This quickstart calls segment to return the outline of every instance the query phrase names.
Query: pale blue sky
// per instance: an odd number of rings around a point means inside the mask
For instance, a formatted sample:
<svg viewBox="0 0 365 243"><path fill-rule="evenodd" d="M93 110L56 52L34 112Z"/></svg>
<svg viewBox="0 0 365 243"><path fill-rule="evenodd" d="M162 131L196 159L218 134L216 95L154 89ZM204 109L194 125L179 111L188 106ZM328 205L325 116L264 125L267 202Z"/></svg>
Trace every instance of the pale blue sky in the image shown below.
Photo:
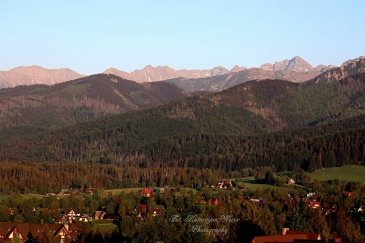
<svg viewBox="0 0 365 243"><path fill-rule="evenodd" d="M122 0L118 1L68 0L48 1L12 0L0 2L0 70L6 70L15 66L35 64L50 68L69 67L84 74L98 73L111 66L126 70L131 70L148 65L167 65L177 68L208 68L219 65L229 68L236 64L249 67L256 66L266 62L273 62L298 55L315 65L322 63L337 65L348 59L357 57L365 54L365 1L315 0L269 0L265 1L181 0Z"/></svg>

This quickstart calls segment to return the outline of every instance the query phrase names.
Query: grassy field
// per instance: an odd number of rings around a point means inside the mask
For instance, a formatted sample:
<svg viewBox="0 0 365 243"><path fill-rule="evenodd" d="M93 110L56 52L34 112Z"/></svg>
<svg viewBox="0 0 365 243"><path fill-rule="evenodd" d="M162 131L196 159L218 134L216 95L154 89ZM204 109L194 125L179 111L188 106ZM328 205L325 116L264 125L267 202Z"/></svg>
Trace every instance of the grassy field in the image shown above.
<svg viewBox="0 0 365 243"><path fill-rule="evenodd" d="M246 178L241 178L235 179L236 183L243 186L248 189L251 190L262 189L260 190L270 189L274 189L287 190L289 191L293 188L289 186L278 186L265 184L261 184L256 182L254 177L244 177Z"/></svg>
<svg viewBox="0 0 365 243"><path fill-rule="evenodd" d="M22 200L22 201L30 199L40 199L45 196L38 194L34 194L30 193L28 194L14 194L0 195L0 203L5 200L8 200L10 198L14 200Z"/></svg>
<svg viewBox="0 0 365 243"><path fill-rule="evenodd" d="M99 193L100 191L100 195L101 197L105 197L107 196L111 193L113 195L117 195L123 192L125 193L136 192L140 191L142 189L140 188L120 188L116 189L110 189L100 190Z"/></svg>
<svg viewBox="0 0 365 243"><path fill-rule="evenodd" d="M310 173L311 179L314 180L316 179L320 181L331 180L336 179L341 180L352 181L356 182L365 183L365 166L357 165L346 165L348 166L338 167L326 168L322 170L318 170L314 172Z"/></svg>
<svg viewBox="0 0 365 243"><path fill-rule="evenodd" d="M321 181L338 179L339 180L353 181L356 182L365 183L365 166L357 165L346 165L348 166L327 168L310 173L311 179ZM272 189L291 190L293 187L285 186L276 186L264 184L260 184L256 183L254 177L248 177L244 178L239 178L235 179L235 181L246 188L250 190L263 189ZM44 197L44 195L38 194L12 194L8 195L0 195L0 203L5 200L10 198L18 200L37 199ZM113 195L117 195L123 192L137 192L141 190L141 188L122 188L120 189L112 189L100 190L100 196L105 197L109 195L110 192ZM181 192L185 193L189 191L196 193L197 191L191 188L180 188Z"/></svg>
<svg viewBox="0 0 365 243"><path fill-rule="evenodd" d="M92 222L92 227L94 231L94 232L109 233L110 233L118 227L112 222L114 221L111 220L96 220Z"/></svg>
<svg viewBox="0 0 365 243"><path fill-rule="evenodd" d="M100 190L100 196L105 197L109 195L110 193L113 195L117 195L123 192L124 193L138 192L143 188L121 188L119 189L110 189ZM180 190L181 193L186 193L191 192L196 193L197 191L196 189L185 187L180 188ZM152 189L154 189L153 186Z"/></svg>

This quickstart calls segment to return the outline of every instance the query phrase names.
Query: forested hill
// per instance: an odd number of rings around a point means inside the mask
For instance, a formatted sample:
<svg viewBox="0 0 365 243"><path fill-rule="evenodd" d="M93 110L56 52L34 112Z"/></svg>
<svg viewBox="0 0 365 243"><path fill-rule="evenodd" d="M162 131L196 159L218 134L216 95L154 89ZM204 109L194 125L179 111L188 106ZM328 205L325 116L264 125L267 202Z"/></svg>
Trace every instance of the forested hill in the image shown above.
<svg viewBox="0 0 365 243"><path fill-rule="evenodd" d="M0 90L0 131L4 133L15 130L24 131L28 129L56 127L73 124L90 120L94 118L110 114L115 114L133 110L145 109L165 104L171 101L179 99L185 96L182 90L171 84L161 82L142 84L123 79L117 76L105 74L98 74L50 86L43 85L21 86Z"/></svg>
<svg viewBox="0 0 365 243"><path fill-rule="evenodd" d="M124 166L160 166L205 167L229 170L234 170L250 166L259 166L272 164L281 169L290 169L295 163L306 169L310 169L337 164L364 162L365 151L364 138L365 111L364 104L365 78L362 74L352 76L343 80L329 83L300 85L285 81L277 80L252 81L216 94L206 94L185 99L152 109L107 117L50 132L42 135L2 142L0 149L0 160L19 161L53 161L58 162L67 161L111 163L117 163Z"/></svg>

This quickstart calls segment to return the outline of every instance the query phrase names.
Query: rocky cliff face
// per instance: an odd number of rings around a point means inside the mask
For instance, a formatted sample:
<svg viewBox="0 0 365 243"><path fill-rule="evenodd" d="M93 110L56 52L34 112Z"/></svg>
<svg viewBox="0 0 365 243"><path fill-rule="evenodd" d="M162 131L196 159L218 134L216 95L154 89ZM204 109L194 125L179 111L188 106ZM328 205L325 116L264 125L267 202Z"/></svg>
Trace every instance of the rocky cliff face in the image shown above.
<svg viewBox="0 0 365 243"><path fill-rule="evenodd" d="M279 62L275 62L274 64L267 63L260 66L260 68L265 70L268 71L284 71L303 72L310 72L314 70L313 66L311 65L306 61L300 57L298 56L297 56L289 60L285 59L285 60ZM326 66L322 65L321 67L323 68Z"/></svg>
<svg viewBox="0 0 365 243"><path fill-rule="evenodd" d="M318 76L307 82L312 83L325 83L340 80L352 75L361 73L365 73L365 56L361 56L361 57L344 62L341 66L336 68L334 67L322 73Z"/></svg>

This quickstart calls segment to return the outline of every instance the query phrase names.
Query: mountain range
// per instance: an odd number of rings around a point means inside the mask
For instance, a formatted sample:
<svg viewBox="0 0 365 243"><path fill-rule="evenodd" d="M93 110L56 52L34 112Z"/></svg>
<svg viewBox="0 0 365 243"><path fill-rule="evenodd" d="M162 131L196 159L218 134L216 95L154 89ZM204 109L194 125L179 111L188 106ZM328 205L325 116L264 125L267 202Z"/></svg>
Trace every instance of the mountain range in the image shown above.
<svg viewBox="0 0 365 243"><path fill-rule="evenodd" d="M102 116L113 114L118 114L134 110L146 109L168 103L172 101L185 97L185 93L175 86L175 85L163 82L145 83L142 84L123 79L117 76L109 74L98 74L50 86L44 85L20 86L12 88L0 89L0 130L3 136L8 133L11 134L15 131L20 131L23 133L69 125L90 120Z"/></svg>
<svg viewBox="0 0 365 243"><path fill-rule="evenodd" d="M137 83L111 74L97 74L49 86L42 85L19 86L12 88L0 89L0 129L4 135L5 131L16 131L21 128L28 131L53 128L88 121L100 117L113 114L117 114L160 106L192 95L196 97L193 92L202 90L215 91L221 91L213 94L212 98L216 102L221 100L234 101L231 105L240 104L244 106L244 110L258 116L262 119L267 119L266 126L273 130L280 129L291 123L297 125L312 122L305 117L316 114L315 109L319 109L319 104L324 104L321 100L328 96L337 96L337 92L330 88L332 82L343 80L352 75L364 73L364 58L361 57L344 63L341 67L330 69L300 85L290 81L275 82L276 85L269 85L268 78L276 80L293 80L293 72L298 77L300 72L302 79L309 79L309 72L272 71L259 69L248 69L238 72L201 79L184 79L180 78L158 82ZM271 107L257 106L267 99L265 91L269 89L272 94L279 95L282 91L286 92L281 101L275 99L275 104L279 107L283 107L280 103L286 105L280 111ZM307 104L311 104L313 108L304 104L302 108L296 107L296 102L291 102L290 97L295 100L306 94L311 99L305 98ZM323 119L324 114L333 115L339 107L333 107L325 111L321 111L321 116L317 119ZM195 107L190 107L180 113L176 112L175 116L188 116ZM313 87L302 90L314 90L309 93L300 92L301 88L296 88L294 93L287 91L297 87ZM282 117L288 110L292 113L290 117ZM285 62L287 66L298 69L299 67ZM291 62L303 63L300 59L296 58ZM240 93L231 93L239 88ZM343 98L333 103L344 102ZM247 82L247 85L239 86ZM202 97L208 97L204 93ZM278 66L278 63L271 66ZM328 87L323 85L328 83ZM178 110L183 106L183 102ZM322 86L314 84L323 84Z"/></svg>
<svg viewBox="0 0 365 243"><path fill-rule="evenodd" d="M76 79L82 77L82 75L72 70L67 68L55 69L48 69L38 66L32 65L34 66L20 66L12 69L8 71L0 71L0 88L13 87L20 85L24 85L43 84L51 85L71 80Z"/></svg>
<svg viewBox="0 0 365 243"><path fill-rule="evenodd" d="M229 70L223 67L215 67L211 69L195 70L177 70L167 66L158 66L154 67L149 65L142 69L138 69L132 72L127 72L119 70L115 68L110 68L104 71L104 73L108 73L116 75L126 79L133 80L137 82L150 82L161 81L174 78L180 77L189 78L193 78L212 77L218 75L225 74L230 72Z"/></svg>
<svg viewBox="0 0 365 243"><path fill-rule="evenodd" d="M167 104L149 109L107 116L70 126L62 127L25 136L14 135L0 139L0 159L15 161L81 161L118 163L124 166L138 166L141 162L156 163L160 166L183 166L225 168L229 170L259 165L263 166L273 163L283 169L295 160L303 167L319 153L329 153L334 146L344 146L345 151L351 150L362 151L365 147L363 139L365 111L365 74L361 73L349 76L341 80L331 82L299 84L282 80L253 80L217 93L200 94L173 101ZM361 161L365 158L360 151L355 153L360 153ZM340 150L336 156L341 156Z"/></svg>
<svg viewBox="0 0 365 243"><path fill-rule="evenodd" d="M111 74L98 74L50 86L43 85L21 86L0 90L0 118L0 161L38 161L112 163L124 167L188 167L209 168L227 171L240 170L247 167L268 166L274 165L278 170L290 170L294 167L298 166L306 170L312 170L328 166L365 162L365 75L363 65L365 58L361 57L344 63L341 67L328 70L306 82L299 83L278 79L262 79L250 80L218 92L199 92L187 95L184 91L169 82L155 82L139 83L123 79ZM238 77L246 70L236 73ZM286 72L265 70L265 72Z"/></svg>
<svg viewBox="0 0 365 243"><path fill-rule="evenodd" d="M106 69L103 73L112 74L128 80L132 80L138 82L153 82L174 79L179 79L180 81L173 81L182 88L189 86L197 86L194 88L188 88L187 91L195 91L199 90L214 91L220 90L215 85L214 77L224 75L221 79L230 79L231 75L235 76L238 73L244 72L238 79L246 81L251 79L268 78L274 78L287 79L296 82L302 82L308 80L329 69L331 66L320 65L316 67L313 67L300 57L295 57L289 60L285 60L271 64L265 64L258 68L249 68L241 67L237 65L230 70L223 67L215 67L211 69L195 70L179 70L166 66L160 66L154 67L149 65L143 68L130 72L119 70L115 68ZM25 67L17 67L7 71L0 71L0 88L11 87L22 85L42 84L51 85L62 82L64 82L84 76L72 70L66 68L58 69L48 69L37 66L29 66ZM212 83L212 86L204 87L206 86L178 84L185 83L186 79L191 80L191 83L199 82L206 83ZM229 85L220 85L224 88L232 87ZM233 85L241 82L232 82ZM212 82L208 80L212 78Z"/></svg>

